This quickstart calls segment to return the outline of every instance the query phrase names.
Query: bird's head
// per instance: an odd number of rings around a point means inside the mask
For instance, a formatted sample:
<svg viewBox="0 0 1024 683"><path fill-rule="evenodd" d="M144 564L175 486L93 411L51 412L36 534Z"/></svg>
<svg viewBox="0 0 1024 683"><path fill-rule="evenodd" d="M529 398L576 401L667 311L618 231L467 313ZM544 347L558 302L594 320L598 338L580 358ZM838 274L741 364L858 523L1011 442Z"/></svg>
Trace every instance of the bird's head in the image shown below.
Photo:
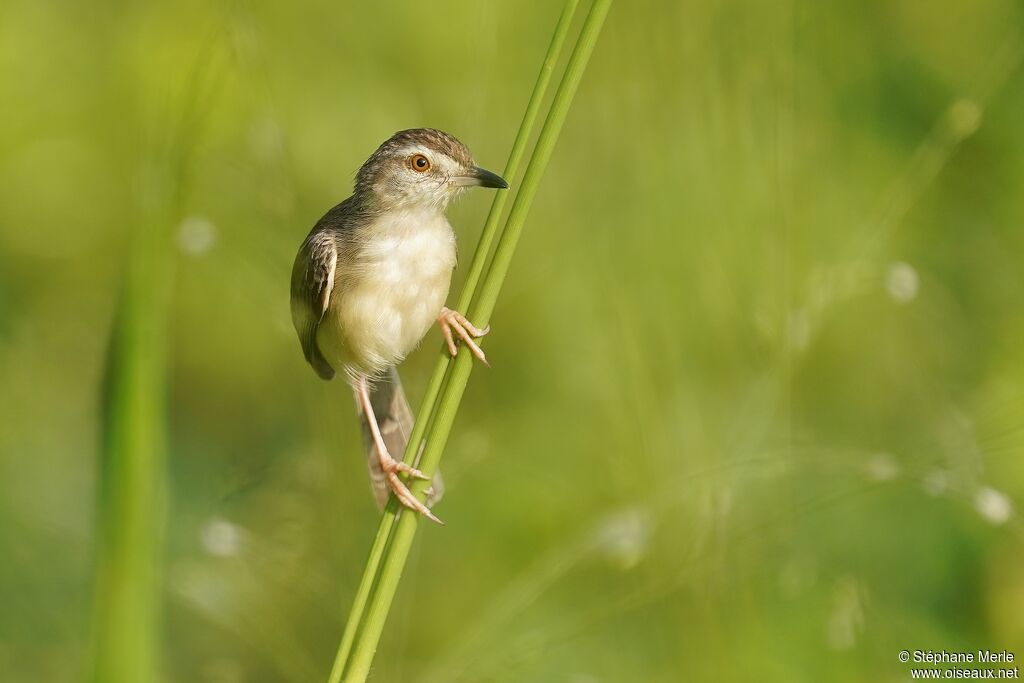
<svg viewBox="0 0 1024 683"><path fill-rule="evenodd" d="M369 194L386 206L416 205L436 207L443 210L451 199L460 194L465 188L475 186L494 188L508 188L506 181L496 174L476 166L468 148L454 137L440 130L422 128L400 131L383 143L358 170L355 186L356 194Z"/></svg>

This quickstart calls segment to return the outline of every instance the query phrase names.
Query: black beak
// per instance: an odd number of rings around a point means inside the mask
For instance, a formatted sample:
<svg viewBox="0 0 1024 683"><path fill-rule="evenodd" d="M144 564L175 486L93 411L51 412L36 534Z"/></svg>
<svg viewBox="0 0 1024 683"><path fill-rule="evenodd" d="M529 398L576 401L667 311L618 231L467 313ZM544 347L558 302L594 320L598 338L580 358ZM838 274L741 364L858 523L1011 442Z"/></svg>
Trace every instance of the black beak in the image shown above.
<svg viewBox="0 0 1024 683"><path fill-rule="evenodd" d="M470 186L478 186L488 188L506 189L509 187L507 182L497 174L479 167L473 167L467 175L455 178L459 185Z"/></svg>

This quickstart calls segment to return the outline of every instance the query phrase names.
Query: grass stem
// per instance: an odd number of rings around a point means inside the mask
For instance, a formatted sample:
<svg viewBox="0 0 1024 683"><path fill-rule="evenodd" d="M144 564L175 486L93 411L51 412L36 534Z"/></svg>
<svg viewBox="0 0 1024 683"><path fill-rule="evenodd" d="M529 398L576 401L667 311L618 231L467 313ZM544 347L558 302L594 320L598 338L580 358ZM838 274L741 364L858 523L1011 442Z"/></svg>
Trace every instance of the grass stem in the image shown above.
<svg viewBox="0 0 1024 683"><path fill-rule="evenodd" d="M541 178L552 153L573 98L610 6L612 0L595 0L584 24L552 103L489 267L484 275L482 264L476 277L484 276L478 296L473 303L468 317L481 324L486 324L492 313ZM395 527L389 537L376 539L369 561L381 564L376 579L368 576L373 568L369 564L363 578L370 586L361 585L357 596L362 595L366 611L361 624L357 626L347 648L343 638L347 664L335 664L331 682L361 683L366 679L419 522L419 516L400 509L392 501L380 529ZM435 472L473 367L472 354L464 353L445 363L451 369L447 384L443 383L444 372L435 372L428 387L439 391L444 386L430 417L421 411L420 424L430 423L419 467L428 477ZM559 30L567 31L570 11L568 3L552 43L565 36ZM422 497L428 483L419 481L412 486L413 493ZM415 453L419 443L419 432L415 429L410 442L411 453ZM467 287L462 298L467 301L473 296L472 288ZM532 97L524 122L530 117L533 103ZM473 263L485 256L479 248ZM483 240L489 238L486 228Z"/></svg>
<svg viewBox="0 0 1024 683"><path fill-rule="evenodd" d="M357 589L329 679L330 683L339 683L358 630L361 625L367 603L378 578L380 565L397 516L399 506L393 497L386 508L370 551L361 581ZM504 170L504 177L511 182L516 177L554 70L557 64L579 0L566 0L548 48ZM470 266L456 310L466 311L474 297L499 227L499 220L508 197L509 192L496 192ZM413 462L433 417L435 407L451 362L446 346L442 348L426 389L423 401L403 458L408 464Z"/></svg>

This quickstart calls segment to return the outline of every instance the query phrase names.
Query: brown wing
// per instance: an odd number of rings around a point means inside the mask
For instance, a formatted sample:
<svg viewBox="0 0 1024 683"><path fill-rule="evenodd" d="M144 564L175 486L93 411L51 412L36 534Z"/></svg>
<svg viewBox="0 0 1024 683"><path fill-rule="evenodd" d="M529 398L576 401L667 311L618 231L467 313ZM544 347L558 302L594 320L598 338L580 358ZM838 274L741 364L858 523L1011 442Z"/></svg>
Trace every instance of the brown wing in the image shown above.
<svg viewBox="0 0 1024 683"><path fill-rule="evenodd" d="M301 245L293 267L291 282L291 310L293 322L306 359L320 377L326 380L333 378L335 372L321 352L316 341L318 329L328 308L334 286L337 263L337 250L334 237L329 230L314 230Z"/></svg>

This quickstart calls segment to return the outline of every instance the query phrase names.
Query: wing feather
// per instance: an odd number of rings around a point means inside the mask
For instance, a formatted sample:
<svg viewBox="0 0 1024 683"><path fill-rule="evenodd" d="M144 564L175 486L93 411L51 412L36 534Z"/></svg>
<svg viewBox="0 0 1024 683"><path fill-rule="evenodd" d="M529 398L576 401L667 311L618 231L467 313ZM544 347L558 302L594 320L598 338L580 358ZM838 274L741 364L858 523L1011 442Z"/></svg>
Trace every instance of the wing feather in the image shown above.
<svg viewBox="0 0 1024 683"><path fill-rule="evenodd" d="M330 230L314 230L303 243L296 257L291 280L291 305L292 319L306 359L321 378L330 380L336 373L317 346L317 331L329 307L334 286L337 263L337 249L334 236Z"/></svg>

